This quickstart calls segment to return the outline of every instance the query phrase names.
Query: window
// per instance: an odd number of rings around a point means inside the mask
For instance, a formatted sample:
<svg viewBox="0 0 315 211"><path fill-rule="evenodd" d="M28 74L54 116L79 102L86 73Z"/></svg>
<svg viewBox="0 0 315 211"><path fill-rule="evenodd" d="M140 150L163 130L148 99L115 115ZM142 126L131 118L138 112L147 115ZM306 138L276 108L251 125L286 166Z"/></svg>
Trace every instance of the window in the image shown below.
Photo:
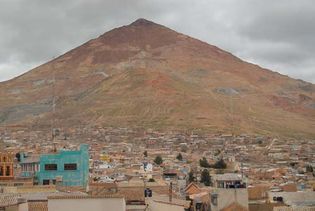
<svg viewBox="0 0 315 211"><path fill-rule="evenodd" d="M77 164L75 163L71 163L67 164L64 164L64 170L77 170Z"/></svg>
<svg viewBox="0 0 315 211"><path fill-rule="evenodd" d="M49 182L51 181L47 180L43 180L43 185L49 185Z"/></svg>
<svg viewBox="0 0 315 211"><path fill-rule="evenodd" d="M45 164L45 169L46 171L57 170L57 164Z"/></svg>
<svg viewBox="0 0 315 211"><path fill-rule="evenodd" d="M10 176L11 173L10 168L9 166L6 166L6 176Z"/></svg>

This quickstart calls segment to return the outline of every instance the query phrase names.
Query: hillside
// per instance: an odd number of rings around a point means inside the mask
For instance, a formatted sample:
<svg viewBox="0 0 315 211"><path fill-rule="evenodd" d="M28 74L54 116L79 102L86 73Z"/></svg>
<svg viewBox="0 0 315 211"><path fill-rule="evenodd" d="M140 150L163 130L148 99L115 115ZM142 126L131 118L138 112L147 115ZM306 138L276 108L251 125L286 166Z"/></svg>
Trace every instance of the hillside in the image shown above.
<svg viewBox="0 0 315 211"><path fill-rule="evenodd" d="M68 52L61 56L9 81L0 83L0 125L20 124L47 127L51 124L53 95L56 95L56 108L55 119L57 127L70 127L87 124L121 127L139 127L166 130L181 129L200 129L206 131L230 133L252 133L296 136L315 137L315 85L300 80L296 80L246 62L214 46L174 31L161 25L142 19L140 19L129 25L114 29Z"/></svg>

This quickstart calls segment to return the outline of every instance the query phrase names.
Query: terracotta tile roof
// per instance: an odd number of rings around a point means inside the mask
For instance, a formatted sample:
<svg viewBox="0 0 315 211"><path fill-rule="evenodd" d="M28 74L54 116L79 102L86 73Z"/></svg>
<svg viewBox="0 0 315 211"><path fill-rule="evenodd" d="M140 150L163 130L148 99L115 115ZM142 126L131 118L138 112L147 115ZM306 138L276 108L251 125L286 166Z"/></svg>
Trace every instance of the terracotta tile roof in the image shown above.
<svg viewBox="0 0 315 211"><path fill-rule="evenodd" d="M140 181L125 182L121 182L117 184L118 186L118 191L117 193L124 196L127 202L128 201L144 201L144 184L142 180L138 180ZM163 194L169 194L169 186L165 183L163 183L158 181L156 182L148 182L146 183L146 187L151 189L153 191L153 195L154 193Z"/></svg>
<svg viewBox="0 0 315 211"><path fill-rule="evenodd" d="M297 187L296 184L292 183L288 183L284 184L281 184L280 187L283 191L288 192L295 192L297 191Z"/></svg>
<svg viewBox="0 0 315 211"><path fill-rule="evenodd" d="M0 194L0 207L5 207L14 205L18 204L18 198L20 197L19 194Z"/></svg>
<svg viewBox="0 0 315 211"><path fill-rule="evenodd" d="M65 192L36 192L34 193L25 193L21 194L21 196L29 201L35 201L46 200L49 198L47 197L54 196L84 196L88 195L86 193L78 192L73 192L69 193Z"/></svg>
<svg viewBox="0 0 315 211"><path fill-rule="evenodd" d="M97 187L108 188L117 188L117 183L113 182L109 183L90 183L89 186L91 188Z"/></svg>
<svg viewBox="0 0 315 211"><path fill-rule="evenodd" d="M97 196L113 194L117 192L118 188L116 183L90 183L89 188L89 194L93 196Z"/></svg>
<svg viewBox="0 0 315 211"><path fill-rule="evenodd" d="M175 202L173 201L171 202L163 200L155 199L153 199L154 202L159 203L173 205L180 206L185 208L189 208L190 207L190 203L192 202L183 200L181 201L175 201Z"/></svg>
<svg viewBox="0 0 315 211"><path fill-rule="evenodd" d="M82 195L62 195L50 196L46 197L49 199L47 200L52 199L95 199L112 198L123 198L123 196L118 194L111 194L107 195L98 196Z"/></svg>
<svg viewBox="0 0 315 211"><path fill-rule="evenodd" d="M267 193L270 187L271 186L267 184L265 185L260 185L249 187L248 188L248 194L249 200L256 200L263 199L267 198Z"/></svg>
<svg viewBox="0 0 315 211"><path fill-rule="evenodd" d="M190 195L190 198L194 200L195 199L199 199L204 203L208 203L210 201L210 197L209 192L205 191L200 193Z"/></svg>
<svg viewBox="0 0 315 211"><path fill-rule="evenodd" d="M142 187L122 187L118 189L118 194L124 196L124 197L126 201L144 201L144 188Z"/></svg>
<svg viewBox="0 0 315 211"><path fill-rule="evenodd" d="M48 211L48 202L46 201L30 201L32 202L28 202L28 207L29 211Z"/></svg>
<svg viewBox="0 0 315 211"><path fill-rule="evenodd" d="M201 192L201 188L200 190L199 186L192 182L192 183L189 184L185 189L185 193L190 194L188 195L200 193Z"/></svg>

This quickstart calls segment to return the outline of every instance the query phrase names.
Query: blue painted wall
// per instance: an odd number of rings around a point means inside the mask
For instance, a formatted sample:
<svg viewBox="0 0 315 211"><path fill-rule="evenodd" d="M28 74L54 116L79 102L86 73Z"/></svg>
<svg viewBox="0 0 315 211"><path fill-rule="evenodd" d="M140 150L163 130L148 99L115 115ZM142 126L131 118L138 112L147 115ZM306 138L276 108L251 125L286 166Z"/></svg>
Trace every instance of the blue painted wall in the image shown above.
<svg viewBox="0 0 315 211"><path fill-rule="evenodd" d="M85 144L80 145L80 150L76 151L70 151L62 150L56 154L45 154L40 156L40 170L37 174L38 181L41 186L44 180L50 180L50 184L52 184L52 180L54 180L61 175L62 181L60 184L63 186L79 186L86 187L88 181L89 171L89 152L88 154L89 145ZM71 163L77 163L77 170L64 170L64 164L68 164ZM45 164L57 164L57 170L45 170Z"/></svg>

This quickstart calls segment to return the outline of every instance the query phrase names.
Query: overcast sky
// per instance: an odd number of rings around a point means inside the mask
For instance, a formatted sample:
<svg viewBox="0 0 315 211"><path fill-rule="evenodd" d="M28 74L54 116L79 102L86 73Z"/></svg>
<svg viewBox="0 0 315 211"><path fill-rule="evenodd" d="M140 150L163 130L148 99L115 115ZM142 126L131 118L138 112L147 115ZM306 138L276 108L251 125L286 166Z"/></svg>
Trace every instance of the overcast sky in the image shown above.
<svg viewBox="0 0 315 211"><path fill-rule="evenodd" d="M180 0L0 0L0 81L7 80L33 68L91 39L96 37L113 28L128 24L139 18L145 18L161 24L180 32L210 43L230 52L243 59L292 77L315 83L315 2L311 0Z"/></svg>

